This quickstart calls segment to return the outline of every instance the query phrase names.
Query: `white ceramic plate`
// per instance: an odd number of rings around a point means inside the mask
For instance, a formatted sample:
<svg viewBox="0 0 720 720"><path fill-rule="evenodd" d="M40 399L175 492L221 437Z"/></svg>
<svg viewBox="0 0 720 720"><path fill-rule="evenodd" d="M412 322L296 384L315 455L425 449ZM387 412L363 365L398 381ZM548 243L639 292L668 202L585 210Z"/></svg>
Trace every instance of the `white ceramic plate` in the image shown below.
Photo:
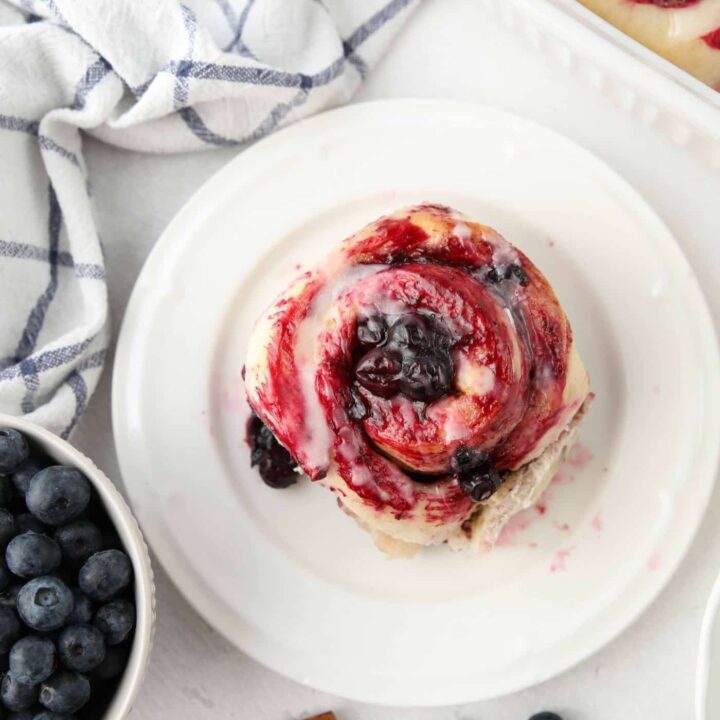
<svg viewBox="0 0 720 720"><path fill-rule="evenodd" d="M641 198L619 177L591 155L553 133L508 114L479 106L435 101L388 101L348 107L301 122L244 152L201 188L165 231L138 280L120 337L113 387L116 440L126 487L150 542L175 582L209 623L260 662L305 684L363 701L403 705L451 704L504 694L548 678L584 658L622 631L657 595L685 553L699 523L712 486L720 433L717 408L709 402L720 395L717 348L707 310L690 268L669 233ZM247 417L241 374L247 337L255 318L299 269L318 262L335 243L380 214L419 200L446 203L498 228L545 270L569 313L598 397L582 433L584 446L551 489L544 505L515 522L500 548L482 558L436 548L410 560L387 560L323 488L305 482L286 491L271 491L250 469L243 428Z"/></svg>
<svg viewBox="0 0 720 720"><path fill-rule="evenodd" d="M720 720L720 684L716 681L720 674L720 575L714 584L706 609L702 626L698 659L696 687L696 720Z"/></svg>

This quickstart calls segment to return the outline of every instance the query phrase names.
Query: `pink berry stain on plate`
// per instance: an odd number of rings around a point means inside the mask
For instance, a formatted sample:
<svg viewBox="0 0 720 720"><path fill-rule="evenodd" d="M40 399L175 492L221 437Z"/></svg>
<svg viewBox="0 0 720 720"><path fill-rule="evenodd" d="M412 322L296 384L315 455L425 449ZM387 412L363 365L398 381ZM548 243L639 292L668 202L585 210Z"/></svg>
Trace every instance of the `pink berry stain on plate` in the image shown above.
<svg viewBox="0 0 720 720"><path fill-rule="evenodd" d="M230 413L246 411L245 394L244 383L241 372L236 375L232 376L222 390L221 399L221 405L224 411Z"/></svg>
<svg viewBox="0 0 720 720"><path fill-rule="evenodd" d="M575 545L568 548L557 550L554 556L554 558L549 568L551 573L562 572L567 571L567 561L575 549Z"/></svg>
<svg viewBox="0 0 720 720"><path fill-rule="evenodd" d="M200 421L203 427L206 429L210 436L215 437L215 427L207 410L202 410L200 417Z"/></svg>
<svg viewBox="0 0 720 720"><path fill-rule="evenodd" d="M585 446L581 443L577 443L572 447L568 456L566 464L574 468L581 469L585 467L594 457L593 453Z"/></svg>
<svg viewBox="0 0 720 720"><path fill-rule="evenodd" d="M517 514L510 519L503 528L499 537L496 543L497 547L511 547L517 545L520 540L520 536L534 521L539 515L534 507L525 510Z"/></svg>
<svg viewBox="0 0 720 720"><path fill-rule="evenodd" d="M566 485L571 483L575 481L575 475L571 473L563 466L556 474L551 481L551 486L557 486Z"/></svg>
<svg viewBox="0 0 720 720"><path fill-rule="evenodd" d="M515 515L504 527L496 544L500 547L510 547L522 545L532 548L537 548L539 543L526 537L527 531L534 523L541 521L548 524L556 531L566 536L572 532L572 526L563 519L553 515L554 503L557 488L573 483L576 479L576 472L580 471L593 460L594 454L585 446L578 443L571 450L566 461L553 478L548 488L533 506ZM566 571L566 561L575 546L556 551L550 567L551 572ZM603 528L603 522L600 515L596 514L591 521L592 528L599 533Z"/></svg>

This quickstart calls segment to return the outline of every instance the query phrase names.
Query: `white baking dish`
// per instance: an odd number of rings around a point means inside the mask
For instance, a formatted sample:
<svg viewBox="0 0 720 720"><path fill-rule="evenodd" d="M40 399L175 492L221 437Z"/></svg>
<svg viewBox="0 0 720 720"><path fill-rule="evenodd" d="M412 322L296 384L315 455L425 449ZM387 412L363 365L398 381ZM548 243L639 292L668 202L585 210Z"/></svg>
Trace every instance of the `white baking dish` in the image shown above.
<svg viewBox="0 0 720 720"><path fill-rule="evenodd" d="M0 427L14 428L22 432L44 454L58 463L78 468L93 485L111 520L133 565L134 575L136 611L136 627L128 663L114 693L112 700L99 720L124 720L130 713L145 676L153 641L155 620L155 591L152 568L147 546L133 514L125 501L108 477L87 457L67 442L45 429L25 419L0 413ZM59 714L55 717L69 718L72 716ZM89 716L81 713L81 717Z"/></svg>
<svg viewBox="0 0 720 720"><path fill-rule="evenodd" d="M623 33L575 0L481 0L490 13L529 44L554 58L567 70L579 75L616 104L648 125L656 127L667 134L675 143L687 147L700 155L714 166L720 168L720 94Z"/></svg>
<svg viewBox="0 0 720 720"><path fill-rule="evenodd" d="M718 673L718 665L720 661L720 576L718 576L709 599L702 626L698 660L696 690L696 720L717 720L720 716L720 684L714 680Z"/></svg>

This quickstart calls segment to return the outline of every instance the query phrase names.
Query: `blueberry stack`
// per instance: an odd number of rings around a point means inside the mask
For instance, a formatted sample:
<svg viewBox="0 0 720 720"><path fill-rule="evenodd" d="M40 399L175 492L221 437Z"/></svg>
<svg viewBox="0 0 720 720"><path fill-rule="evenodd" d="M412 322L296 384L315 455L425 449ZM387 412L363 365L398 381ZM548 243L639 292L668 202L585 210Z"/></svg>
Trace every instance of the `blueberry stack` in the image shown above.
<svg viewBox="0 0 720 720"><path fill-rule="evenodd" d="M4 672L0 686L0 717L15 720L84 720L100 718L127 663L135 622L132 565L122 548L109 517L86 477L76 468L54 465L37 453L32 453L24 436L16 430L0 428L0 553L0 616L0 667Z"/></svg>

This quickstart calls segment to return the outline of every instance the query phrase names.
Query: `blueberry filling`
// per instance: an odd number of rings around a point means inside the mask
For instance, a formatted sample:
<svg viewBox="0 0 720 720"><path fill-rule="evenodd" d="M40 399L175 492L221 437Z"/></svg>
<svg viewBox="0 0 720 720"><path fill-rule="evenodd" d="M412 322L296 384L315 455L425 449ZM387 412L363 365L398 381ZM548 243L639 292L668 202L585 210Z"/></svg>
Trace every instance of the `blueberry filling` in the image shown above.
<svg viewBox="0 0 720 720"><path fill-rule="evenodd" d="M452 386L454 377L454 366L448 353L436 353L407 358L402 367L404 378L401 383L401 393L413 400L428 402L446 395Z"/></svg>
<svg viewBox="0 0 720 720"><path fill-rule="evenodd" d="M480 502L488 500L499 488L502 483L502 477L494 466L490 464L486 467L478 468L465 475L459 475L459 484L462 492L476 502Z"/></svg>
<svg viewBox="0 0 720 720"><path fill-rule="evenodd" d="M439 344L440 334L431 320L418 313L416 314L406 314L400 317L392 326L389 333L389 339L391 344L397 347L423 351L427 351Z"/></svg>
<svg viewBox="0 0 720 720"><path fill-rule="evenodd" d="M503 474L494 464L487 453L469 448L460 447L451 461L451 469L458 474L458 483L463 493L476 502L481 502L490 498L501 486L503 479Z"/></svg>
<svg viewBox="0 0 720 720"><path fill-rule="evenodd" d="M377 397L388 398L401 394L415 401L430 402L448 394L454 385L454 366L450 353L452 338L433 317L417 313L402 315L390 325L385 317L377 316L370 317L357 325L357 337L360 347L364 352L357 361L355 368L355 378L357 383ZM357 419L362 410L357 406L357 393L352 397L348 412Z"/></svg>
<svg viewBox="0 0 720 720"><path fill-rule="evenodd" d="M350 400L348 406L348 413L350 417L358 421L363 420L368 414L368 409L357 387L353 385L350 388Z"/></svg>
<svg viewBox="0 0 720 720"><path fill-rule="evenodd" d="M498 470L486 452L465 447L461 447L456 452L451 462L450 470L457 475L459 486L463 493L475 502L481 502L490 498L501 486L507 471ZM405 474L415 482L424 483L432 483L442 479L442 475L421 473L405 470Z"/></svg>
<svg viewBox="0 0 720 720"><path fill-rule="evenodd" d="M484 451L480 450L476 450L472 448L461 446L456 452L451 461L451 467L452 471L458 474L466 474L478 467L489 462L489 455Z"/></svg>
<svg viewBox="0 0 720 720"><path fill-rule="evenodd" d="M361 345L368 346L377 346L383 344L387 338L388 328L385 319L379 316L374 316L366 319L358 324L357 329L357 337Z"/></svg>
<svg viewBox="0 0 720 720"><path fill-rule="evenodd" d="M253 414L248 421L247 428L247 441L251 450L251 466L257 467L262 479L268 486L278 489L286 488L295 483L299 477L296 471L297 464L288 451L278 441L270 430L257 415Z"/></svg>
<svg viewBox="0 0 720 720"><path fill-rule="evenodd" d="M525 270L520 265L514 264L505 267L504 271L494 266L485 266L489 268L484 275L485 279L492 284L498 284L503 280L507 280L514 278L520 285L524 287L528 285L530 280Z"/></svg>
<svg viewBox="0 0 720 720"><path fill-rule="evenodd" d="M506 269L505 274L505 279L509 279L514 276L518 281L520 285L524 287L529 284L529 279L527 274L523 268L519 265L511 265Z"/></svg>
<svg viewBox="0 0 720 720"><path fill-rule="evenodd" d="M365 354L356 365L355 374L358 382L373 394L379 397L388 398L394 396L399 392L403 366L403 357L399 351L389 348L374 348Z"/></svg>

